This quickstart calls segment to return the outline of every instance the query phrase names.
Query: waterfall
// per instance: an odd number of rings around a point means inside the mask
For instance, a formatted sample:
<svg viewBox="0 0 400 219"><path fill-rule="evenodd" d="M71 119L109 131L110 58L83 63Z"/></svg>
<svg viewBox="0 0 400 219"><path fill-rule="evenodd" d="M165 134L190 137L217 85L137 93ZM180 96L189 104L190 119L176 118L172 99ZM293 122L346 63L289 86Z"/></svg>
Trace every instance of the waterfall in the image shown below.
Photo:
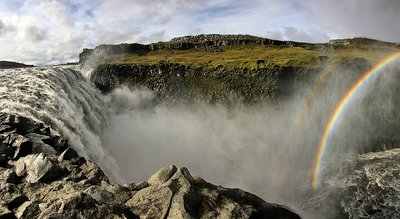
<svg viewBox="0 0 400 219"><path fill-rule="evenodd" d="M114 171L118 169L116 163L111 156L109 156L102 145L100 135L103 128L105 127L110 116L110 112L102 94L95 88L79 70L77 65L72 67L43 67L0 70L0 111L11 114L15 114L29 118L43 123L50 126L53 134L62 136L68 140L70 145L81 155L98 162L104 171L112 178L118 178Z"/></svg>

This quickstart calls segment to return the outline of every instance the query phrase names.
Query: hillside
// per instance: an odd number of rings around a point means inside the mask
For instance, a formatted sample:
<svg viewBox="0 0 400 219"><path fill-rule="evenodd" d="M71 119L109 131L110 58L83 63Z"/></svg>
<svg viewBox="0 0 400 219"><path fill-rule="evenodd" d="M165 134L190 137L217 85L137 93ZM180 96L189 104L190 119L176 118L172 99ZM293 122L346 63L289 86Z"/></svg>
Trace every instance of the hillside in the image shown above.
<svg viewBox="0 0 400 219"><path fill-rule="evenodd" d="M241 67L256 68L254 67L263 68L276 65L279 66L291 66L295 67L300 66L319 66L326 58L349 58L360 57L365 58L371 62L375 62L390 53L400 49L400 44L389 43L365 38L360 38L337 40L332 40L327 43L315 44L273 40L245 35L200 35L175 38L167 42L162 42L145 45L137 44L101 45L93 49L85 49L80 55L80 63L87 61L92 57L102 58L101 62L111 64L156 64L160 62L178 63L184 65L207 67L213 68L221 65L228 68Z"/></svg>
<svg viewBox="0 0 400 219"><path fill-rule="evenodd" d="M26 65L22 63L7 61L0 61L0 69L18 68L29 67L33 67L33 65Z"/></svg>

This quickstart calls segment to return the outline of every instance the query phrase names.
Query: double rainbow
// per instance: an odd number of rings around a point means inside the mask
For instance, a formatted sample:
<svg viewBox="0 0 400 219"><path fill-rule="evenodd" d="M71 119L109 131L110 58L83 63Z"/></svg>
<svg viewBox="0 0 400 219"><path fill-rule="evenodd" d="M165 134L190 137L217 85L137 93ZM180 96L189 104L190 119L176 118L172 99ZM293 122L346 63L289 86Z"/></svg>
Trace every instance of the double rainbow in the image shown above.
<svg viewBox="0 0 400 219"><path fill-rule="evenodd" d="M382 60L371 69L363 74L357 81L346 93L339 103L336 107L326 126L322 137L318 146L317 157L316 155L312 179L312 187L317 188L320 182L321 168L321 163L325 156L326 149L327 147L327 143L331 135L332 131L335 127L337 123L338 119L343 113L346 107L352 98L359 89L374 75L380 72L386 66L400 56L400 52L397 52L387 57Z"/></svg>

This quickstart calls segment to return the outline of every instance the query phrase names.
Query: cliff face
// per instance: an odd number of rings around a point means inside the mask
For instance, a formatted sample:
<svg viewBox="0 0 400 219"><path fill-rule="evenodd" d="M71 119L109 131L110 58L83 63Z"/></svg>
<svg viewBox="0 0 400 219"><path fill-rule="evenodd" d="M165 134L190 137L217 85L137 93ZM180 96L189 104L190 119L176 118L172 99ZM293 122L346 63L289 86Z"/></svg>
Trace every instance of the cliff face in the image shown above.
<svg viewBox="0 0 400 219"><path fill-rule="evenodd" d="M78 155L76 151L70 148L66 140L51 134L49 127L24 117L0 113L0 218L167 218L300 218L299 216L283 207L276 204L269 204L256 196L238 189L229 189L213 185L198 177L192 177L187 169L170 165L158 171L146 182L121 185L110 183L108 179L98 165Z"/></svg>
<svg viewBox="0 0 400 219"><path fill-rule="evenodd" d="M210 69L185 65L166 63L160 63L153 65L131 64L105 64L97 66L92 73L91 79L100 90L107 92L122 85L130 87L145 87L154 91L159 100L170 102L182 101L187 102L197 102L204 101L210 103L221 103L227 105L233 105L238 103L251 104L281 100L292 95L303 87L305 83L309 83L317 76L321 69L317 68L272 66L265 68L226 68L222 66ZM368 61L364 59L347 59L337 63L337 71L350 71L354 74L358 75L364 72L370 65Z"/></svg>
<svg viewBox="0 0 400 219"><path fill-rule="evenodd" d="M228 105L238 103L254 103L262 101L270 101L277 95L284 95L294 91L286 84L293 82L301 72L306 72L312 74L309 69L299 69L275 67L258 69L226 69L222 67L213 69L208 69L196 68L184 65L159 63L158 65L101 65L96 68L92 74L91 79L100 90L107 92L119 86L123 85L132 87L136 86L149 88L155 92L159 99L173 102L178 99L186 101L205 101L211 103L224 103Z"/></svg>
<svg viewBox="0 0 400 219"><path fill-rule="evenodd" d="M187 36L174 38L167 42L161 42L145 45L137 44L101 45L93 49L85 49L80 56L80 61L84 66L88 64L94 68L91 79L102 92L107 92L121 85L146 87L154 91L160 99L171 101L182 99L193 101L199 100L213 103L218 102L228 104L241 103L256 103L262 101L271 101L283 98L299 91L299 88L315 79L320 72L327 66L335 71L347 71L351 74L358 75L365 71L384 57L398 50L398 44L384 42L362 38L338 40L333 40L327 43L315 44L297 42L273 40L247 35L227 35L207 34L209 35Z"/></svg>

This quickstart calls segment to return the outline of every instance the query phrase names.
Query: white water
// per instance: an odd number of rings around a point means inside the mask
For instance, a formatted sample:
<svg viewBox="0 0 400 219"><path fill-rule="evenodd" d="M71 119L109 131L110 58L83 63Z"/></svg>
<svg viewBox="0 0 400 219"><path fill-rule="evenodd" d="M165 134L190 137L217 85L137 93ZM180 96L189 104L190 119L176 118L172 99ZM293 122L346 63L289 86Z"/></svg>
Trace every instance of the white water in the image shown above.
<svg viewBox="0 0 400 219"><path fill-rule="evenodd" d="M43 68L28 68L0 70L0 111L8 113L21 115L44 123L52 128L52 132L68 139L70 145L81 155L98 162L104 171L112 178L116 178L119 176L115 173L118 169L118 166L111 156L103 149L100 137L102 130L106 125L110 115L110 111L104 101L104 98L98 90L91 85L88 81L77 69L77 67L72 68L62 67L47 67Z"/></svg>

